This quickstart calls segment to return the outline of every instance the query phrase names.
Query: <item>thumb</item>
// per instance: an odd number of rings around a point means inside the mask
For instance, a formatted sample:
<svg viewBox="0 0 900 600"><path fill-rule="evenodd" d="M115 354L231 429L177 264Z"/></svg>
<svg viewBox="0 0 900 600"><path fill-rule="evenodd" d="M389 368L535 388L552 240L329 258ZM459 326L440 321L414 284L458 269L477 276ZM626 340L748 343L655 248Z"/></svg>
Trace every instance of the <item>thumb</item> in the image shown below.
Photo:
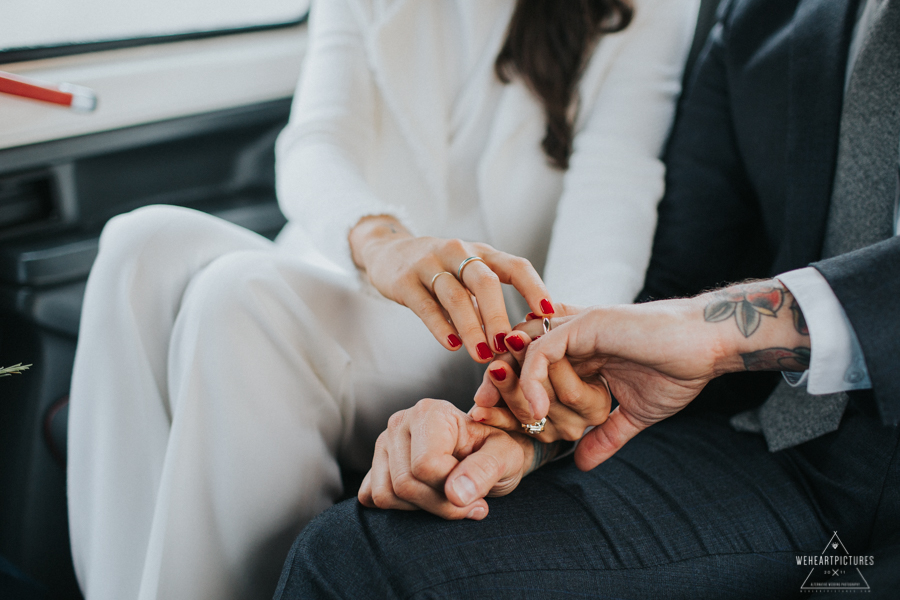
<svg viewBox="0 0 900 600"><path fill-rule="evenodd" d="M480 448L465 458L456 466L447 479L445 486L445 495L455 506L466 507L476 500L487 496L500 481L521 477L524 460L524 453L519 445L507 434L494 430L484 441ZM486 429L494 429L482 425ZM512 491L512 487L507 492Z"/></svg>
<svg viewBox="0 0 900 600"><path fill-rule="evenodd" d="M606 421L592 429L581 439L574 453L574 459L577 467L584 472L590 470L608 459L624 446L627 442L648 426L633 417L619 405L611 414Z"/></svg>

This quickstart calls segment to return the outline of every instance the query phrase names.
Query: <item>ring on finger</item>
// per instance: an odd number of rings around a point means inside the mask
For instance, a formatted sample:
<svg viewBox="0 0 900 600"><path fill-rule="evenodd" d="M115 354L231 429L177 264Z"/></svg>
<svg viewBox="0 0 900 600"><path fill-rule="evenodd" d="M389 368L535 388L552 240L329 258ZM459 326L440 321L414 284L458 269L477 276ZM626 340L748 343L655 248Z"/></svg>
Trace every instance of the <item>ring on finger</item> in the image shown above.
<svg viewBox="0 0 900 600"><path fill-rule="evenodd" d="M540 420L530 424L521 423L521 427L526 430L526 432L532 435L539 434L544 431L547 421L546 417Z"/></svg>
<svg viewBox="0 0 900 600"><path fill-rule="evenodd" d="M545 317L542 319L543 333L545 334L549 333L551 329L551 322L549 318Z"/></svg>
<svg viewBox="0 0 900 600"><path fill-rule="evenodd" d="M442 275L448 275L453 276L453 274L447 271L442 271L437 273L436 273L433 277L430 284L432 294L434 295L434 285L436 280Z"/></svg>
<svg viewBox="0 0 900 600"><path fill-rule="evenodd" d="M461 262L458 268L457 279L462 283L462 273L465 267L470 263L476 261L480 261L484 263L484 261L481 257L477 256L470 256Z"/></svg>

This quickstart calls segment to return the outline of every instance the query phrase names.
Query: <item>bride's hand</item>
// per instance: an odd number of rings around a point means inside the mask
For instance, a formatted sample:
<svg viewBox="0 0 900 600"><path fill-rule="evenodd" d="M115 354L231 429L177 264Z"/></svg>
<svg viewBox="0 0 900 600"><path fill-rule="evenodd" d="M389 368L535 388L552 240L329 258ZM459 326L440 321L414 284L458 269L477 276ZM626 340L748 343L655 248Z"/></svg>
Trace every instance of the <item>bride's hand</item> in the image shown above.
<svg viewBox="0 0 900 600"><path fill-rule="evenodd" d="M511 284L524 298L535 315L548 316L555 314L549 294L540 277L528 260L499 251L486 244L429 237L415 237L392 217L378 216L363 218L350 233L350 243L354 262L365 271L372 284L383 296L411 309L425 324L439 342L450 351L464 345L473 359L484 364L495 356L509 351L505 339L511 330L500 283ZM472 256L483 259L469 261L462 270L461 281L456 279L461 262Z"/></svg>
<svg viewBox="0 0 900 600"><path fill-rule="evenodd" d="M563 359L553 364L543 385L550 402L547 420L543 432L532 437L546 444L557 440L578 441L586 429L606 422L611 406L611 395L604 379L595 373L589 361ZM508 337L507 344L522 347L498 358L488 366L483 381L474 398L475 406L468 412L475 421L512 432L522 430L522 423L530 423L529 413L523 412L528 405L519 383L519 373L529 345L544 333L541 319L535 319L519 324ZM559 318L552 319L555 327L582 312L582 308L558 303L556 307Z"/></svg>

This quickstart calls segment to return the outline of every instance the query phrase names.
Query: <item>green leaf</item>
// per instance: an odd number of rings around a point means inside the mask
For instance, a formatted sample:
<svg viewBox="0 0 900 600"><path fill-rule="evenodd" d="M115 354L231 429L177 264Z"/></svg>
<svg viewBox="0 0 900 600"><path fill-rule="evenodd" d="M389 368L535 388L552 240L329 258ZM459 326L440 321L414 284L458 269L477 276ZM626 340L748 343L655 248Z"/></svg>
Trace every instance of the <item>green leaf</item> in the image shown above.
<svg viewBox="0 0 900 600"><path fill-rule="evenodd" d="M32 366L31 364L25 365L20 363L7 367L0 367L0 377L10 376L14 374L20 374L27 369Z"/></svg>
<svg viewBox="0 0 900 600"><path fill-rule="evenodd" d="M745 338L749 337L759 328L761 321L761 317L752 304L746 300L737 304L735 310L735 315L739 329Z"/></svg>
<svg viewBox="0 0 900 600"><path fill-rule="evenodd" d="M726 300L714 302L707 305L704 312L704 317L707 322L719 322L730 318L735 311L737 303Z"/></svg>

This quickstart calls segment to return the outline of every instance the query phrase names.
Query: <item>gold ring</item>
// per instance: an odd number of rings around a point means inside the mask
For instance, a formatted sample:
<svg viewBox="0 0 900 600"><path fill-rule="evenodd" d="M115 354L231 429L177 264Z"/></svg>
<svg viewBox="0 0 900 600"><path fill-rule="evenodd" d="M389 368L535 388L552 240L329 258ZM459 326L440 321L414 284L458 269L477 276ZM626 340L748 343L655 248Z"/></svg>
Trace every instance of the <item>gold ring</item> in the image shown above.
<svg viewBox="0 0 900 600"><path fill-rule="evenodd" d="M458 269L457 275L457 279L462 283L462 274L463 270L470 262L479 261L484 262L483 258L476 256L471 256L462 261Z"/></svg>
<svg viewBox="0 0 900 600"><path fill-rule="evenodd" d="M453 276L451 272L446 271L443 271L436 273L433 277L430 284L432 294L434 295L435 294L434 290L434 286L435 282L439 276L446 274L447 275Z"/></svg>
<svg viewBox="0 0 900 600"><path fill-rule="evenodd" d="M542 419L531 424L526 424L522 423L521 427L526 430L527 433L534 435L538 434L544 431L545 426L547 422L547 418L546 417Z"/></svg>

